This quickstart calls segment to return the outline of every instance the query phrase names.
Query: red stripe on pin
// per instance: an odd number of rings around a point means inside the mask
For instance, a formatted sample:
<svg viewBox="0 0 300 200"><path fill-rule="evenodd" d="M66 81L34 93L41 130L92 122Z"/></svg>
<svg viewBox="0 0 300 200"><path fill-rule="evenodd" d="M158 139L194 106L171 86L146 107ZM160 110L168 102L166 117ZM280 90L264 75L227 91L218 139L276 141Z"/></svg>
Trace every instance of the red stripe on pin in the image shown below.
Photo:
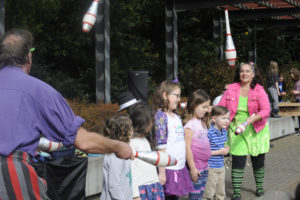
<svg viewBox="0 0 300 200"><path fill-rule="evenodd" d="M160 160L160 154L158 150L157 153L158 157L157 155L157 162L156 160L155 166L157 166Z"/></svg>
<svg viewBox="0 0 300 200"><path fill-rule="evenodd" d="M236 49L227 49L224 51L236 51Z"/></svg>
<svg viewBox="0 0 300 200"><path fill-rule="evenodd" d="M84 21L83 24L87 24L91 26L92 26L94 25L88 22Z"/></svg>
<svg viewBox="0 0 300 200"><path fill-rule="evenodd" d="M230 33L225 34L228 36L229 36L232 34Z"/></svg>
<svg viewBox="0 0 300 200"><path fill-rule="evenodd" d="M52 146L52 142L50 140L49 143L48 151L50 151Z"/></svg>
<svg viewBox="0 0 300 200"><path fill-rule="evenodd" d="M171 158L169 154L168 157L168 162L167 166L169 166L171 161Z"/></svg>
<svg viewBox="0 0 300 200"><path fill-rule="evenodd" d="M96 15L92 13L88 13L88 12L84 15L90 15L94 17L96 17Z"/></svg>
<svg viewBox="0 0 300 200"><path fill-rule="evenodd" d="M234 59L225 59L228 61L236 61L236 58L232 58Z"/></svg>

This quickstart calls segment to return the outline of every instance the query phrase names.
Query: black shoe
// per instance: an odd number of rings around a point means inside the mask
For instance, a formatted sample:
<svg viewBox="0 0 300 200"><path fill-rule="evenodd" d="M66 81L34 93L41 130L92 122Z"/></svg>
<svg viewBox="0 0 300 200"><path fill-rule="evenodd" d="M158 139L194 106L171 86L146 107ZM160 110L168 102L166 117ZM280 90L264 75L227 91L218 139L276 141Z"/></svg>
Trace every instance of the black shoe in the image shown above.
<svg viewBox="0 0 300 200"><path fill-rule="evenodd" d="M241 195L239 194L237 195L232 195L234 196L230 199L233 200L241 200Z"/></svg>
<svg viewBox="0 0 300 200"><path fill-rule="evenodd" d="M256 191L256 196L259 197L263 195L264 195L264 190L262 189L260 189Z"/></svg>
<svg viewBox="0 0 300 200"><path fill-rule="evenodd" d="M276 113L275 113L273 117L276 118L281 118L281 116Z"/></svg>

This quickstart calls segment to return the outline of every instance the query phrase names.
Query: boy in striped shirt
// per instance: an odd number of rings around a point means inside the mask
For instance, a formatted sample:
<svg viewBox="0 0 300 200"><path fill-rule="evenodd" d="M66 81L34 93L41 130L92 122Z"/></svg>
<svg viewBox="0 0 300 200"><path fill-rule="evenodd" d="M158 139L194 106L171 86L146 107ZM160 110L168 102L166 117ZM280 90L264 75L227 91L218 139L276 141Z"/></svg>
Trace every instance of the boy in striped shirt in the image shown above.
<svg viewBox="0 0 300 200"><path fill-rule="evenodd" d="M216 200L224 200L226 196L225 191L225 174L224 159L224 155L227 155L229 151L229 146L225 146L225 142L228 140L227 135L227 131L226 129L229 124L230 113L227 108L221 106L213 107L211 114L212 119L212 123L210 128L208 132L208 138L210 142L211 148L211 157L208 162L209 164L209 173L207 182L205 187L205 191L203 197L204 200L210 200L214 199L214 195Z"/></svg>

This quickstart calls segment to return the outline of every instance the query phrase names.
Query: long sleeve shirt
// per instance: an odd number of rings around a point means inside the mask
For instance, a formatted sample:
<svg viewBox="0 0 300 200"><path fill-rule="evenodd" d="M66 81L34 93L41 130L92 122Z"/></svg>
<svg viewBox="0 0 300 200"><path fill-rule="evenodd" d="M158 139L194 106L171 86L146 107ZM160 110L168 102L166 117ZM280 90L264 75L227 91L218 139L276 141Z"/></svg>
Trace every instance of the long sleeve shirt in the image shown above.
<svg viewBox="0 0 300 200"><path fill-rule="evenodd" d="M7 156L16 150L26 152L33 156L36 152L41 134L51 141L62 142L66 147L71 146L74 142L79 128L84 122L84 120L78 116L75 116L68 104L62 96L56 90L46 83L31 76L25 73L21 68L13 66L7 66L0 69L0 122L1 132L0 155Z"/></svg>

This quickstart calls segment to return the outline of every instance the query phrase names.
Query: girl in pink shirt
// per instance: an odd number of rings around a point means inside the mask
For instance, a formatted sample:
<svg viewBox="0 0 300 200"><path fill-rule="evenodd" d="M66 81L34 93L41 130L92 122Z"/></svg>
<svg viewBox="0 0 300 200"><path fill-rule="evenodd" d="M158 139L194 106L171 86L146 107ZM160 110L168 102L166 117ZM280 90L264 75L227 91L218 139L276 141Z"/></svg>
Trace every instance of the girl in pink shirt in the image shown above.
<svg viewBox="0 0 300 200"><path fill-rule="evenodd" d="M208 96L204 90L198 89L190 95L187 104L188 115L185 121L187 121L184 127L186 147L186 156L191 178L193 182L194 190L189 193L189 199L196 199L201 200L204 193L205 186L208 176L208 161L211 155L211 151L210 144L209 140L207 136L208 128L208 113L210 104L210 100Z"/></svg>

